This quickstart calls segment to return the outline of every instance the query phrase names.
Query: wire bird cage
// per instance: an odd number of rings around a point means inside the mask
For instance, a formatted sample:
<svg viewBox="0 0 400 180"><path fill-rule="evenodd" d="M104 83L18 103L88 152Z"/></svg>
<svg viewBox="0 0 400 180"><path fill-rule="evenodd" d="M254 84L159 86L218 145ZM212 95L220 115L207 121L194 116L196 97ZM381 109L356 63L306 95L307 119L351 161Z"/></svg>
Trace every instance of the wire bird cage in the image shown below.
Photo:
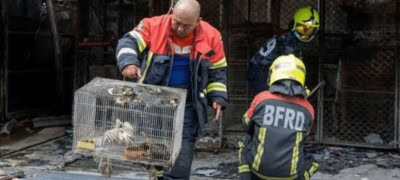
<svg viewBox="0 0 400 180"><path fill-rule="evenodd" d="M178 155L181 145L185 100L186 102L186 90L173 88L155 86L101 78L96 78L76 91L74 98L74 122L73 126L74 130L73 147L74 152L86 155L93 155L94 159L101 157L109 165L116 165L125 167L137 163L154 166L162 166L168 168L172 167ZM115 162L126 162L121 164Z"/></svg>

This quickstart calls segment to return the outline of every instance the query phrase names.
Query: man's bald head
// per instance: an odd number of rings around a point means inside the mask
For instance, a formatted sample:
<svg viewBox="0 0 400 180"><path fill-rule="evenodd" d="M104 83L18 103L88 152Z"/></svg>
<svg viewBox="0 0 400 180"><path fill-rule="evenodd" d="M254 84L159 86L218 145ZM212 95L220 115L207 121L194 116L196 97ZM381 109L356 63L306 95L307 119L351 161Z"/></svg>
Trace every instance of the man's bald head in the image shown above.
<svg viewBox="0 0 400 180"><path fill-rule="evenodd" d="M176 12L183 11L187 14L185 15L196 17L194 18L199 18L201 10L200 5L196 0L179 0L175 5L173 11Z"/></svg>
<svg viewBox="0 0 400 180"><path fill-rule="evenodd" d="M172 15L172 29L175 35L182 38L185 37L194 31L194 30L197 26L201 18L200 17L200 4L195 0L179 0L174 7Z"/></svg>

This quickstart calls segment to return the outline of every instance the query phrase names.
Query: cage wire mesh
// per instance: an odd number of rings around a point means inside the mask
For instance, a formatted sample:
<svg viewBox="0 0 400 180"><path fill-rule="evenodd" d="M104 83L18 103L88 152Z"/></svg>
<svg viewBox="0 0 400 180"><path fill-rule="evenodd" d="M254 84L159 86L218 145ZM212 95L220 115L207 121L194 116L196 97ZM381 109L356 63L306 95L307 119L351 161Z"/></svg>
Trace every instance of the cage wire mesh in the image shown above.
<svg viewBox="0 0 400 180"><path fill-rule="evenodd" d="M108 52L109 48L99 47L94 46L92 47L83 47L77 46L76 54L75 69L75 84L74 88L76 89L82 86L88 82L92 73L90 70L90 66L93 64L97 64L99 65L103 64L106 58L105 54ZM99 41L104 41L106 37L106 31L104 28L104 20L108 18L103 17L106 13L103 12L104 10L105 1L98 1L90 0L87 4L87 12L80 14L81 18L87 17L88 24L83 25L86 27L80 27L88 32L81 32L83 36L82 42ZM81 7L82 9L86 9L85 7Z"/></svg>
<svg viewBox="0 0 400 180"><path fill-rule="evenodd" d="M106 2L100 1L90 1L89 8L89 13L88 11L89 17L89 23L88 28L89 38L92 40L102 40L105 32L104 25L104 3Z"/></svg>
<svg viewBox="0 0 400 180"><path fill-rule="evenodd" d="M230 8L230 20L229 24L232 25L245 24L246 22L257 23L272 23L272 14L276 12L276 11L277 10L272 7L272 1L270 0L264 1L266 0L245 0L247 1L233 0L235 1L231 1Z"/></svg>
<svg viewBox="0 0 400 180"><path fill-rule="evenodd" d="M249 18L250 22L255 23L272 23L272 14L270 13L274 12L271 4L271 0L266 0L268 1L262 0L250 0L250 16Z"/></svg>
<svg viewBox="0 0 400 180"><path fill-rule="evenodd" d="M201 16L203 19L204 20L209 23L213 26L218 29L219 29L223 28L220 25L220 4L221 4L220 0L206 1L202 0L204 1L199 1L199 2L201 6Z"/></svg>
<svg viewBox="0 0 400 180"><path fill-rule="evenodd" d="M395 50L376 50L358 57L350 56L342 58L337 70L339 75L334 98L326 98L324 106L324 140L328 143L339 143L352 144L356 143L360 146L372 146L392 148L395 135L394 132L394 100L395 88L394 84L395 74Z"/></svg>
<svg viewBox="0 0 400 180"><path fill-rule="evenodd" d="M75 92L74 101L74 107L73 126L74 130L73 147L74 152L87 155L91 155L107 159L106 163L110 165L115 165L130 168L131 163L136 163L160 166L171 168L177 158L181 145L185 101L186 97L186 90L148 85L102 78L96 78Z"/></svg>
<svg viewBox="0 0 400 180"><path fill-rule="evenodd" d="M247 20L247 1L239 0L231 0L228 8L231 8L227 11L232 13L229 14L228 26L232 26L244 24Z"/></svg>
<svg viewBox="0 0 400 180"><path fill-rule="evenodd" d="M327 18L324 18L325 24L325 34L346 34L348 31L346 27L347 23L347 14L345 13L345 9L343 5L343 1L341 0L331 0L329 1L325 1L326 5L325 12L325 17Z"/></svg>
<svg viewBox="0 0 400 180"><path fill-rule="evenodd" d="M123 12L119 12L119 3L121 2L112 2L107 4L106 13L105 18L106 16L106 20L103 20L105 24L104 27L105 25L104 33L106 38L108 39L112 37L118 37L118 29L119 23L123 23L121 22L119 22L119 15ZM133 24L130 25L133 26Z"/></svg>
<svg viewBox="0 0 400 180"><path fill-rule="evenodd" d="M88 25L87 23L88 33L89 33L87 38L90 40L103 40L108 38L117 37L120 35L118 31L124 33L129 31L133 29L136 24L137 19L136 10L136 1L127 0L123 1L97 1L91 0L88 4Z"/></svg>
<svg viewBox="0 0 400 180"><path fill-rule="evenodd" d="M305 85L311 90L309 91L313 90L313 88L317 87L320 82L318 80L318 68L319 70L318 63L318 57L316 56L305 56L303 59L306 69L306 76ZM316 136L317 134L318 123L314 120L310 133L307 138L307 142L317 142ZM318 108L318 93L314 92L308 99L314 109L315 114L314 112L316 118L317 118L316 113L318 111L317 106Z"/></svg>
<svg viewBox="0 0 400 180"><path fill-rule="evenodd" d="M122 24L121 26L122 26L120 31L123 33L127 32L133 29L136 25L138 21L139 20L136 20L137 17L136 10L137 12L136 7L137 6L136 1L130 1L132 2L127 1L129 2L123 2L122 6L125 7L120 9L119 10L119 15L122 22L118 22Z"/></svg>
<svg viewBox="0 0 400 180"><path fill-rule="evenodd" d="M334 0L336 1L325 1L325 36L324 77L329 83L324 89L322 139L322 143L380 148L395 148L395 143L395 109L395 92L399 90L395 88L396 70L396 27L395 15L396 0L346 1Z"/></svg>

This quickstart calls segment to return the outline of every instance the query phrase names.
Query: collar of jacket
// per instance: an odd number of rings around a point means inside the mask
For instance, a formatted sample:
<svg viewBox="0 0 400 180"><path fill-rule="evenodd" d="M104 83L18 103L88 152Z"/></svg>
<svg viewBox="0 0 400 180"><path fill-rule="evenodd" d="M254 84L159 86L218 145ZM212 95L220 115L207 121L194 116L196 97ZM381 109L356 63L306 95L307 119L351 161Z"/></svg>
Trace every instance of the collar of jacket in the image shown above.
<svg viewBox="0 0 400 180"><path fill-rule="evenodd" d="M201 20L196 28L195 36L194 49L197 51L203 53L201 54L206 54L211 51L211 47L209 45L206 41L206 35L204 31L203 24L204 22L202 21Z"/></svg>
<svg viewBox="0 0 400 180"><path fill-rule="evenodd" d="M208 42L206 41L210 38L205 36L209 36L209 34L205 32L205 30L207 27L207 23L201 20L200 21L198 25L194 31L195 31L195 37L193 45L193 49L195 52L199 52L202 54L206 54L210 52L212 50ZM170 29L169 37L172 37L172 15L166 15L165 20L167 22L168 22L167 28Z"/></svg>
<svg viewBox="0 0 400 180"><path fill-rule="evenodd" d="M291 80L282 80L273 84L269 89L270 92L273 93L278 93L289 96L299 96L306 97L306 95L305 88L304 88L299 84Z"/></svg>

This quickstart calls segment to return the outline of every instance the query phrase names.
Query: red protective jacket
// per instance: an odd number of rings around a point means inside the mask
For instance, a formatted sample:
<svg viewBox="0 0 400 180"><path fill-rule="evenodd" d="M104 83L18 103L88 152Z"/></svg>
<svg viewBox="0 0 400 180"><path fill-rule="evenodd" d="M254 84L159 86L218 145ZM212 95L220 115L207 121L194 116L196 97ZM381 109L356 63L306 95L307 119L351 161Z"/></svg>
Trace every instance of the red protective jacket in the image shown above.
<svg viewBox="0 0 400 180"><path fill-rule="evenodd" d="M127 33L120 39L118 43L116 57L120 71L127 65L136 65L141 67L143 74L139 82L142 83L167 86L170 78L173 58L172 41L171 39L172 31L171 25L172 15L164 15L143 19L131 32ZM227 64L223 48L222 39L220 33L214 27L201 20L195 31L195 38L190 55L191 83L192 94L187 94L192 98L199 120L200 129L207 120L207 105L214 101L219 103L224 106L226 105L228 100L227 89L227 81L226 72ZM139 60L140 55L145 58Z"/></svg>

